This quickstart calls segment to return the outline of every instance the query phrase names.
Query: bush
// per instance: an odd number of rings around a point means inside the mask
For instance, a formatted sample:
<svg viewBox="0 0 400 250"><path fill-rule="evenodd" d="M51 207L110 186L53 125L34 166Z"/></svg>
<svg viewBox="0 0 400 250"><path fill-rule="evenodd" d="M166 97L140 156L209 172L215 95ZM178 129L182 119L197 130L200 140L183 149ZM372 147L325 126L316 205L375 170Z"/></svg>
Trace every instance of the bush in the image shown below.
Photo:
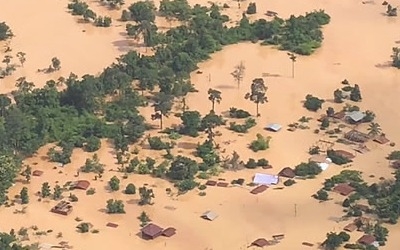
<svg viewBox="0 0 400 250"><path fill-rule="evenodd" d="M196 182L192 179L187 179L180 181L177 185L179 191L181 192L185 192L193 189L197 186L198 186L198 183Z"/></svg>
<svg viewBox="0 0 400 250"><path fill-rule="evenodd" d="M100 149L101 145L101 141L98 137L92 136L88 138L87 137L86 144L85 142L84 147L85 151L90 152L94 152Z"/></svg>
<svg viewBox="0 0 400 250"><path fill-rule="evenodd" d="M339 237L341 237L344 243L345 242L346 242L350 240L350 235L347 233L343 231L339 233Z"/></svg>
<svg viewBox="0 0 400 250"><path fill-rule="evenodd" d="M126 186L125 193L126 194L136 194L136 188L134 184L130 183Z"/></svg>
<svg viewBox="0 0 400 250"><path fill-rule="evenodd" d="M265 150L269 148L270 137L264 137L260 134L257 134L257 139L251 142L250 146L250 150L251 149L255 152L262 150Z"/></svg>
<svg viewBox="0 0 400 250"><path fill-rule="evenodd" d="M388 160L400 160L400 151L392 151L387 157Z"/></svg>
<svg viewBox="0 0 400 250"><path fill-rule="evenodd" d="M323 189L319 190L316 194L313 195L314 198L319 200L324 201L328 200L329 196L329 194L324 190Z"/></svg>
<svg viewBox="0 0 400 250"><path fill-rule="evenodd" d="M231 122L229 128L229 130L236 131L234 132L241 133L247 133L249 129L255 126L256 126L257 123L256 123L255 119L251 118L247 118L244 124L238 124L235 122Z"/></svg>
<svg viewBox="0 0 400 250"><path fill-rule="evenodd" d="M151 149L156 150L160 150L171 149L172 147L172 145L171 144L167 142L163 142L161 138L156 136L152 137L149 137L148 140L149 145Z"/></svg>
<svg viewBox="0 0 400 250"><path fill-rule="evenodd" d="M251 115L249 112L242 109L239 109L232 107L229 110L229 115L231 118L235 118L239 119L246 118L250 117Z"/></svg>
<svg viewBox="0 0 400 250"><path fill-rule="evenodd" d="M94 195L96 191L95 188L91 188L86 191L86 195Z"/></svg>
<svg viewBox="0 0 400 250"><path fill-rule="evenodd" d="M199 186L198 189L200 190L204 190L208 187L207 186L203 184Z"/></svg>
<svg viewBox="0 0 400 250"><path fill-rule="evenodd" d="M124 206L124 204L122 200L118 200L110 199L108 200L107 201L107 212L110 214L125 213Z"/></svg>
<svg viewBox="0 0 400 250"><path fill-rule="evenodd" d="M254 160L256 159L250 158L245 165L246 168L253 169L257 168L257 162Z"/></svg>
<svg viewBox="0 0 400 250"><path fill-rule="evenodd" d="M269 165L269 161L264 158L262 158L257 161L257 166L264 167Z"/></svg>
<svg viewBox="0 0 400 250"><path fill-rule="evenodd" d="M311 155L315 155L320 153L320 148L318 146L314 146L314 147L309 148L309 154Z"/></svg>
<svg viewBox="0 0 400 250"><path fill-rule="evenodd" d="M291 186L296 183L296 181L291 179L289 179L283 182L284 186Z"/></svg>
<svg viewBox="0 0 400 250"><path fill-rule="evenodd" d="M114 191L118 191L120 187L120 180L115 176L113 176L108 183L111 190Z"/></svg>
<svg viewBox="0 0 400 250"><path fill-rule="evenodd" d="M346 198L343 202L342 205L344 207L350 207L351 203L349 199Z"/></svg>
<svg viewBox="0 0 400 250"><path fill-rule="evenodd" d="M323 99L320 99L309 94L309 95L306 96L306 99L304 103L304 106L307 110L314 111L314 112L322 108L322 103L323 105L324 101Z"/></svg>

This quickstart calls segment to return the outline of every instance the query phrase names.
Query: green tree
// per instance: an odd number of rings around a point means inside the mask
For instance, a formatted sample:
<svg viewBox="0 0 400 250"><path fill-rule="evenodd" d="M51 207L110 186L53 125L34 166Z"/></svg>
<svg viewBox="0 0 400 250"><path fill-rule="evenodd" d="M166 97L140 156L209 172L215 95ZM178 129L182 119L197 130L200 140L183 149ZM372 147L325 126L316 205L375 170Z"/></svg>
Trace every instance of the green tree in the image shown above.
<svg viewBox="0 0 400 250"><path fill-rule="evenodd" d="M53 198L54 200L58 200L62 197L63 189L62 190L61 186L57 185L54 187Z"/></svg>
<svg viewBox="0 0 400 250"><path fill-rule="evenodd" d="M41 192L41 197L44 198L49 197L51 194L50 186L48 182L44 182L42 185Z"/></svg>
<svg viewBox="0 0 400 250"><path fill-rule="evenodd" d="M27 187L23 187L20 192L21 204L28 204L29 202L28 188Z"/></svg>
<svg viewBox="0 0 400 250"><path fill-rule="evenodd" d="M145 186L139 188L139 194L140 196L139 205L151 205L152 203L152 199L155 197L152 189L150 189Z"/></svg>
<svg viewBox="0 0 400 250"><path fill-rule="evenodd" d="M10 55L5 55L3 60L1 61L4 63L5 63L7 67L8 67L11 62L12 58L14 58Z"/></svg>
<svg viewBox="0 0 400 250"><path fill-rule="evenodd" d="M334 102L337 103L343 103L343 94L342 90L338 89L337 88L334 92Z"/></svg>
<svg viewBox="0 0 400 250"><path fill-rule="evenodd" d="M198 130L200 129L201 125L201 116L199 112L197 111L186 111L184 112L183 112L180 118L181 118L183 127L181 127L183 128L179 131L183 134L189 135L194 137L198 136Z"/></svg>
<svg viewBox="0 0 400 250"><path fill-rule="evenodd" d="M173 97L170 95L160 92L155 98L154 102L152 106L153 108L154 106L154 112L155 112L151 117L152 120L156 120L156 119L160 120L160 127L162 130L163 126L163 117L168 117L170 111L171 111L173 104Z"/></svg>
<svg viewBox="0 0 400 250"><path fill-rule="evenodd" d="M265 86L264 81L262 78L255 78L252 83L251 86L250 92L245 95L245 99L248 99L256 104L256 116L258 117L260 116L259 111L259 104L262 104L268 101L267 99L266 92L268 88Z"/></svg>
<svg viewBox="0 0 400 250"><path fill-rule="evenodd" d="M329 250L334 250L338 249L343 242L343 240L338 234L331 232L332 233L328 233L326 237L327 237L323 244L326 249Z"/></svg>
<svg viewBox="0 0 400 250"><path fill-rule="evenodd" d="M85 222L83 222L79 224L76 228L78 229L80 233L85 233L89 232L90 228L90 224Z"/></svg>
<svg viewBox="0 0 400 250"><path fill-rule="evenodd" d="M108 183L111 190L114 191L118 191L120 187L120 180L115 176L113 176Z"/></svg>
<svg viewBox="0 0 400 250"><path fill-rule="evenodd" d="M289 58L292 62L292 78L294 78L295 72L295 64L297 57L294 53L288 53L286 54L290 57Z"/></svg>
<svg viewBox="0 0 400 250"><path fill-rule="evenodd" d="M92 21L96 21L97 15L93 10L89 9L88 9L84 12L83 17L83 19L88 22L92 20Z"/></svg>
<svg viewBox="0 0 400 250"><path fill-rule="evenodd" d="M142 212L138 218L139 219L141 223L140 226L143 227L147 225L149 221L150 222L151 221L149 217L146 212L142 211Z"/></svg>
<svg viewBox="0 0 400 250"><path fill-rule="evenodd" d="M320 99L309 94L308 94L305 99L306 99L304 103L304 107L308 110L316 112L317 110L321 108L324 101L323 99Z"/></svg>
<svg viewBox="0 0 400 250"><path fill-rule="evenodd" d="M17 175L18 171L19 171L20 165L13 157L5 155L0 155L0 181L1 179L0 188L0 205L4 204L6 200L6 196L7 190L12 184Z"/></svg>
<svg viewBox="0 0 400 250"><path fill-rule="evenodd" d="M357 102L362 100L361 94L360 90L359 85L355 84L354 89L353 87L350 93L350 100Z"/></svg>
<svg viewBox="0 0 400 250"><path fill-rule="evenodd" d="M199 169L198 166L197 162L189 158L184 156L178 155L171 164L171 165L167 174L167 176L173 180L177 180L192 179L197 173Z"/></svg>
<svg viewBox="0 0 400 250"><path fill-rule="evenodd" d="M138 23L145 21L149 22L154 23L155 19L155 13L156 9L152 1L140 1L136 2L129 6L129 11L131 12L131 16L132 20Z"/></svg>
<svg viewBox="0 0 400 250"><path fill-rule="evenodd" d="M4 22L0 22L0 41L2 41L12 37L13 35L13 34L9 26Z"/></svg>
<svg viewBox="0 0 400 250"><path fill-rule="evenodd" d="M218 103L219 104L222 99L221 96L221 92L217 90L213 89L210 88L208 91L208 96L209 94L208 99L211 101L212 105L212 110L214 113L215 109L215 103Z"/></svg>
<svg viewBox="0 0 400 250"><path fill-rule="evenodd" d="M28 165L26 167L21 174L21 175L25 177L26 181L29 183L31 179L32 172L32 168Z"/></svg>
<svg viewBox="0 0 400 250"><path fill-rule="evenodd" d="M374 122L373 122L369 124L368 131L368 135L372 137L377 136L382 134L382 130L379 124Z"/></svg>
<svg viewBox="0 0 400 250"><path fill-rule="evenodd" d="M252 2L250 3L249 4L247 8L246 13L247 14L251 15L252 14L256 14L257 10L255 1L253 4Z"/></svg>
<svg viewBox="0 0 400 250"><path fill-rule="evenodd" d="M118 200L111 199L107 200L107 213L112 214L118 214L125 213L124 206L124 204L122 200Z"/></svg>
<svg viewBox="0 0 400 250"><path fill-rule="evenodd" d="M0 115L2 118L5 114L6 109L10 106L11 102L11 99L5 94L0 94Z"/></svg>

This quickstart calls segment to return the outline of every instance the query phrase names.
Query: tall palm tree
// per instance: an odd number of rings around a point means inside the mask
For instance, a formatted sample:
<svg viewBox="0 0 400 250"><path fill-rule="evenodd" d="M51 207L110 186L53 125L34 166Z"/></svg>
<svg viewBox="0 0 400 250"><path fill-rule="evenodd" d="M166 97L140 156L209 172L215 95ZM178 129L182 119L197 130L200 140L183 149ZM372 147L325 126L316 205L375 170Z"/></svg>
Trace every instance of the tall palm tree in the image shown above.
<svg viewBox="0 0 400 250"><path fill-rule="evenodd" d="M245 99L248 99L256 104L256 116L258 117L260 116L259 111L259 104L262 104L268 101L267 99L266 92L268 88L265 86L264 81L262 78L255 78L252 83L251 86L251 91L245 95Z"/></svg>
<svg viewBox="0 0 400 250"><path fill-rule="evenodd" d="M294 69L295 65L294 67L296 60L297 56L293 53L288 53L286 54L290 57L289 58L292 62L292 78L294 78L294 75L295 73Z"/></svg>
<svg viewBox="0 0 400 250"><path fill-rule="evenodd" d="M238 88L240 87L240 84L243 78L244 78L245 70L246 69L243 61L242 61L237 65L236 65L234 70L231 74L237 82Z"/></svg>
<svg viewBox="0 0 400 250"><path fill-rule="evenodd" d="M373 122L369 124L368 133L369 136L373 137L379 135L381 135L382 131L382 130L379 124Z"/></svg>
<svg viewBox="0 0 400 250"><path fill-rule="evenodd" d="M214 113L215 109L215 103L218 103L219 104L222 99L221 94L221 92L215 89L211 89L211 87L208 91L208 95L209 95L208 99L212 102L212 110Z"/></svg>

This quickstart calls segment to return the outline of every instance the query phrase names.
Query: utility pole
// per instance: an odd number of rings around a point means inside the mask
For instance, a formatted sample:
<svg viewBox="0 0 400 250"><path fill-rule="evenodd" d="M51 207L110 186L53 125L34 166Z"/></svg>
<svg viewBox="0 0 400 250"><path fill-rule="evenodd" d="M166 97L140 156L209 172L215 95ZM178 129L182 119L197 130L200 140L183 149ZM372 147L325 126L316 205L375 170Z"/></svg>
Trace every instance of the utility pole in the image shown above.
<svg viewBox="0 0 400 250"><path fill-rule="evenodd" d="M297 56L293 53L288 53L286 54L290 57L289 58L292 62L292 78L294 78L294 74L295 74L294 70L294 66L296 61Z"/></svg>

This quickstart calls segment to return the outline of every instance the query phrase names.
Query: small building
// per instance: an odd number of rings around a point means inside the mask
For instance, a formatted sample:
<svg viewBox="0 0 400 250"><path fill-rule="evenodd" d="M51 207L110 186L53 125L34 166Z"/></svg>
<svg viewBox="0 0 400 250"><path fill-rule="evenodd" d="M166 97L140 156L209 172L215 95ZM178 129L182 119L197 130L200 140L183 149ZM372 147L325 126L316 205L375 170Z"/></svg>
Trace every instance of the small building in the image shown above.
<svg viewBox="0 0 400 250"><path fill-rule="evenodd" d="M352 232L358 229L357 225L355 223L351 223L347 225L343 228L343 230L348 232Z"/></svg>
<svg viewBox="0 0 400 250"><path fill-rule="evenodd" d="M382 134L378 136L376 136L373 140L373 141L378 143L381 144L385 144L389 142L390 140L386 138L387 137L383 134Z"/></svg>
<svg viewBox="0 0 400 250"><path fill-rule="evenodd" d="M58 204L51 209L51 212L56 213L62 215L68 215L72 212L73 208L73 207L70 202L64 201L60 201Z"/></svg>
<svg viewBox="0 0 400 250"><path fill-rule="evenodd" d="M262 185L269 185L274 184L274 185L278 184L279 180L279 176L275 175L266 174L256 173L253 179L253 183L255 184Z"/></svg>
<svg viewBox="0 0 400 250"><path fill-rule="evenodd" d="M110 222L109 221L106 225L107 227L116 228L119 226L118 224Z"/></svg>
<svg viewBox="0 0 400 250"><path fill-rule="evenodd" d="M261 185L257 187L250 191L251 194L258 194L263 192L268 189L268 186L264 185Z"/></svg>
<svg viewBox="0 0 400 250"><path fill-rule="evenodd" d="M270 245L268 241L267 240L263 238L260 238L256 240L251 243L251 246L255 246L259 247L263 248L262 247Z"/></svg>
<svg viewBox="0 0 400 250"><path fill-rule="evenodd" d="M218 182L216 185L216 186L221 187L228 187L229 183L225 182Z"/></svg>
<svg viewBox="0 0 400 250"><path fill-rule="evenodd" d="M282 129L282 125L275 123L270 123L272 124L268 124L265 129L269 131L276 132L277 132Z"/></svg>
<svg viewBox="0 0 400 250"><path fill-rule="evenodd" d="M32 172L32 176L34 176L38 177L42 176L44 172L41 170L35 170Z"/></svg>
<svg viewBox="0 0 400 250"><path fill-rule="evenodd" d="M141 229L142 238L147 239L154 239L163 234L163 228L159 227L159 226L152 223L150 223Z"/></svg>
<svg viewBox="0 0 400 250"><path fill-rule="evenodd" d="M278 176L289 178L294 178L296 176L295 172L292 168L288 167L286 167L282 169L278 174Z"/></svg>
<svg viewBox="0 0 400 250"><path fill-rule="evenodd" d="M346 183L339 183L341 184L337 184L333 189L333 191L334 191L341 194L341 195L346 196L353 192L354 190L355 192L355 188Z"/></svg>
<svg viewBox="0 0 400 250"><path fill-rule="evenodd" d="M338 119L339 120L343 120L341 119L345 118L346 114L346 112L342 110L342 111L337 112L332 115L332 118Z"/></svg>
<svg viewBox="0 0 400 250"><path fill-rule="evenodd" d="M202 214L201 218L211 221L215 220L218 216L219 215L212 211L206 211L206 212Z"/></svg>
<svg viewBox="0 0 400 250"><path fill-rule="evenodd" d="M329 159L326 155L322 155L316 154L314 155L309 158L309 162L322 163L331 163L331 161L327 159Z"/></svg>
<svg viewBox="0 0 400 250"><path fill-rule="evenodd" d="M205 185L212 186L216 186L217 182L217 181L212 180L208 180L205 184Z"/></svg>
<svg viewBox="0 0 400 250"><path fill-rule="evenodd" d="M278 15L278 13L273 11L269 11L269 9L265 14L266 16L273 17L277 17Z"/></svg>
<svg viewBox="0 0 400 250"><path fill-rule="evenodd" d="M362 122L362 121L366 115L364 115L366 114L360 111L353 111L351 112L346 113L346 119L351 123L357 123Z"/></svg>
<svg viewBox="0 0 400 250"><path fill-rule="evenodd" d="M90 185L90 182L86 180L79 180L75 182L72 182L71 185L71 189L74 189L87 190Z"/></svg>
<svg viewBox="0 0 400 250"><path fill-rule="evenodd" d="M285 235L283 234L276 234L278 235L273 235L272 238L277 241L281 240L285 238Z"/></svg>
<svg viewBox="0 0 400 250"><path fill-rule="evenodd" d="M176 234L176 229L172 227L170 227L166 229L162 232L162 236L169 237L170 237Z"/></svg>
<svg viewBox="0 0 400 250"><path fill-rule="evenodd" d="M334 150L334 152L335 154L340 156L344 158L350 159L354 159L355 157L355 155L347 151L343 150Z"/></svg>
<svg viewBox="0 0 400 250"><path fill-rule="evenodd" d="M357 130L354 129L344 134L344 138L350 141L359 143L363 143L367 142L370 138L368 135L368 134L363 133Z"/></svg>
<svg viewBox="0 0 400 250"><path fill-rule="evenodd" d="M374 244L374 243L376 240L375 236L371 235L364 235L360 238L359 238L357 242L364 245L370 245Z"/></svg>

